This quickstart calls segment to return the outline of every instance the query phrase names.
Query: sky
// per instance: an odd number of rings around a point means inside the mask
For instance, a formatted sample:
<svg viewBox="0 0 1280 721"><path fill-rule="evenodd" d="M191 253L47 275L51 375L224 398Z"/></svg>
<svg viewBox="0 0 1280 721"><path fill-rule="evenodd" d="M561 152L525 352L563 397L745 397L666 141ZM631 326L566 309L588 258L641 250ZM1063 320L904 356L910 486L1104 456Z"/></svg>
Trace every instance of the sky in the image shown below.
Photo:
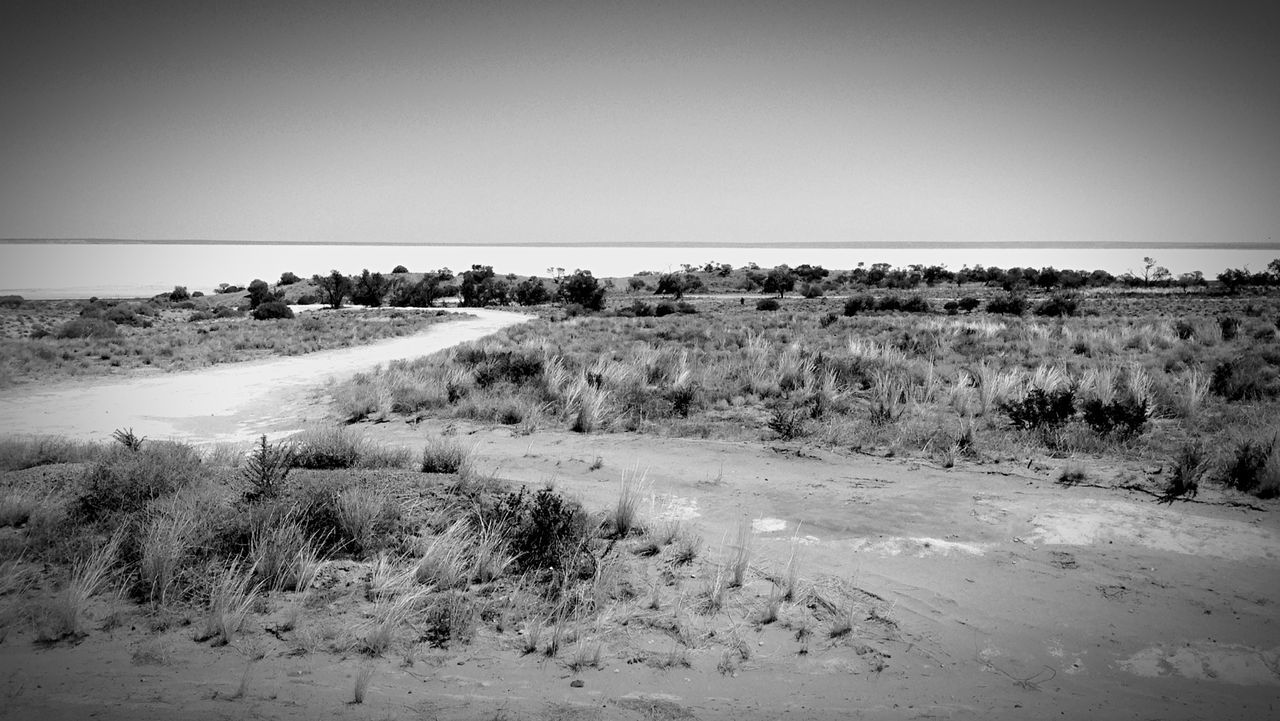
<svg viewBox="0 0 1280 721"><path fill-rule="evenodd" d="M293 242L802 244L810 243L1278 243L1280 231L1280 3L1073 2L553 2L147 2L3 0L0 20L0 238L216 239Z"/></svg>

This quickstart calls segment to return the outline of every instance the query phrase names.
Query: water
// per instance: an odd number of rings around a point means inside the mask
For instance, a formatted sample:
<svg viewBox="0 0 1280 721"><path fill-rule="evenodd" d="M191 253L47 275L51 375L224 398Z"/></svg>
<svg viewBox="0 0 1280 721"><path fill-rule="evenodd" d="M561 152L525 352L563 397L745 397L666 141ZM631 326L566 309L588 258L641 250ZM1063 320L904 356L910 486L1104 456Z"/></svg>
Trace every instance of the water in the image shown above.
<svg viewBox="0 0 1280 721"><path fill-rule="evenodd" d="M849 248L819 247L689 247L449 246L204 244L84 243L0 243L0 294L18 294L28 298L144 297L171 290L176 284L207 293L222 283L244 286L257 277L274 284L285 270L304 277L334 269L353 274L365 268L386 273L399 264L417 272L446 267L458 272L476 264L491 265L500 273L551 275L554 268L591 270L598 277L630 275L642 270L661 272L680 269L681 264L729 263L737 267L753 262L763 267L809 263L832 269L847 269L884 261L894 266L944 264L953 270L968 265L1103 269L1116 274L1130 271L1141 275L1143 256L1151 256L1175 275L1200 269L1210 279L1226 268L1247 267L1257 272L1280 255L1280 248L1185 248L912 247L896 246Z"/></svg>

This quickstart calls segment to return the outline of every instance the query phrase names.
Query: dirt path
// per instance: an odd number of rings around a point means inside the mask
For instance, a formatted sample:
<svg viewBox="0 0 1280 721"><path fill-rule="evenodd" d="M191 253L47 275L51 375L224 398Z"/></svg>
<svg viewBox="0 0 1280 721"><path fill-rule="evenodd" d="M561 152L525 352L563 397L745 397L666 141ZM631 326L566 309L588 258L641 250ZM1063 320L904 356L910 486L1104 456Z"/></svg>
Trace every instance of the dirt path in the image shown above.
<svg viewBox="0 0 1280 721"><path fill-rule="evenodd" d="M319 400L319 392L328 379L348 376L386 362L426 355L528 320L530 316L495 310L466 309L474 317L431 326L423 333L362 346L297 356L217 366L200 370L118 380L94 380L40 387L21 387L0 393L0 435L25 434L63 435L80 439L104 439L118 428L132 428L141 436L198 442L247 440L263 433L274 435L298 429Z"/></svg>

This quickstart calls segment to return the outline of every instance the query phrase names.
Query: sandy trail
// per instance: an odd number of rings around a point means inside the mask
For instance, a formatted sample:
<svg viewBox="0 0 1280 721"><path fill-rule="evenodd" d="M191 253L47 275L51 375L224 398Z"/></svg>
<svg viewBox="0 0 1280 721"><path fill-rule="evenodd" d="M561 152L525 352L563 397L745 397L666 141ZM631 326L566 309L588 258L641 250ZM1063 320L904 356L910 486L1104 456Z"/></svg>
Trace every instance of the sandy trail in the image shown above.
<svg viewBox="0 0 1280 721"><path fill-rule="evenodd" d="M317 392L330 380L346 377L384 363L426 355L529 320L531 316L495 310L464 309L474 317L431 326L423 333L362 346L296 356L222 365L194 371L108 381L96 380L35 388L21 387L0 394L0 434L34 434L63 435L80 439L106 439L116 429L131 428L141 436L198 442L247 440L260 434L277 435L303 427L306 411L317 403Z"/></svg>

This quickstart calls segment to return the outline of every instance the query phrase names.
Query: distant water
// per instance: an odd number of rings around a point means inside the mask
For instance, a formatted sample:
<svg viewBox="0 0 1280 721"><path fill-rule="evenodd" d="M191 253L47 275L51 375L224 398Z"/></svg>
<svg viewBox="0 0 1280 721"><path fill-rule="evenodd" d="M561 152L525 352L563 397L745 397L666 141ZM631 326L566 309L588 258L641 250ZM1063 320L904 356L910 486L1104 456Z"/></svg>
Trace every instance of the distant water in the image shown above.
<svg viewBox="0 0 1280 721"><path fill-rule="evenodd" d="M285 270L304 277L334 269L355 274L365 268L386 273L399 264L417 272L447 267L457 272L476 264L492 265L498 273L551 275L555 268L589 270L597 276L625 276L644 270L663 272L680 269L681 264L729 263L738 268L752 261L762 267L808 263L832 269L848 269L884 261L894 266L944 264L953 270L968 265L1103 269L1116 274L1130 271L1141 273L1143 256L1151 256L1175 274L1199 269L1210 279L1226 268L1247 267L1255 271L1264 269L1269 261L1280 256L1280 249L974 247L937 248L893 246L853 248L815 247L591 247L220 244L81 243L0 243L0 293L34 298L144 297L171 290L176 285L208 292L222 283L244 286L257 277L274 284Z"/></svg>

